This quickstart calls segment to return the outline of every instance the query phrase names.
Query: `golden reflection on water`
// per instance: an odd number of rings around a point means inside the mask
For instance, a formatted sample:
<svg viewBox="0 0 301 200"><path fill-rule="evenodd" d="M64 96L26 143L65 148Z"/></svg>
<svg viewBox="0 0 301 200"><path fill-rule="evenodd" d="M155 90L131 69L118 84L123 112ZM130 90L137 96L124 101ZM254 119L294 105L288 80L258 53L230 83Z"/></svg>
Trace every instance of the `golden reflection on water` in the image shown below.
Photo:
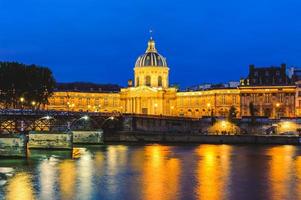
<svg viewBox="0 0 301 200"><path fill-rule="evenodd" d="M301 156L298 156L296 159L295 163L295 167L296 171L295 170L296 176L296 180L297 178L295 189L295 191L293 191L296 195L297 193L297 199L301 199Z"/></svg>
<svg viewBox="0 0 301 200"><path fill-rule="evenodd" d="M156 200L161 199L166 200L171 199L171 200L180 198L178 195L179 191L179 183L181 167L180 160L176 158L169 158L170 154L170 147L158 145L152 146L146 146L145 151L146 160L144 161L143 172L143 184L142 188L143 192L143 199L150 200Z"/></svg>
<svg viewBox="0 0 301 200"><path fill-rule="evenodd" d="M293 157L295 153L296 147L294 146L284 145L286 146L280 146L269 148L267 152L267 155L271 157L269 164L268 175L270 184L271 196L273 200L279 200L287 198L290 194L290 187L294 187L294 186L290 184L292 180L291 179L293 167Z"/></svg>
<svg viewBox="0 0 301 200"><path fill-rule="evenodd" d="M93 186L93 182L94 166L94 162L92 156L92 154L88 151L86 151L85 154L82 154L77 163L77 175L78 187L76 191L77 197L80 199L90 199L92 194Z"/></svg>
<svg viewBox="0 0 301 200"><path fill-rule="evenodd" d="M116 193L118 189L119 183L120 185L117 175L120 171L120 168L124 167L126 165L127 161L127 155L128 147L123 145L119 145L115 146L109 146L107 150L107 172L110 177L108 180L108 189L110 193Z"/></svg>
<svg viewBox="0 0 301 200"><path fill-rule="evenodd" d="M197 199L208 199L212 200L221 199L227 199L227 190L229 179L229 175L231 167L231 156L232 146L224 145L218 145L220 146L212 145L201 145L196 149L196 153L199 157L199 159L196 170L196 173L198 185L196 187L196 191Z"/></svg>
<svg viewBox="0 0 301 200"><path fill-rule="evenodd" d="M71 160L66 160L59 164L59 170L60 174L59 178L61 197L61 199L67 199L65 200L73 199L74 197L75 192L76 174L76 168L75 163Z"/></svg>
<svg viewBox="0 0 301 200"><path fill-rule="evenodd" d="M249 185L242 185L242 189L230 188L232 166L239 165L244 161L253 162L253 155L257 156L258 165L263 165L263 171L258 171L260 180L255 180L254 184L262 184L269 199L275 200L286 199L301 199L301 157L297 146L285 145L251 149L252 157L245 151L238 151L246 149L250 151L250 147L239 147L224 145L201 145L191 151L187 161L192 164L187 166L186 159L182 153L175 154L178 147L158 145L147 146L131 150L128 146L120 145L116 146L108 146L107 151L91 152L84 148L73 149L73 157L77 160L61 159L52 156L39 161L38 167L30 168L34 172L17 172L10 178L5 186L5 199L12 200L53 199L85 199L94 198L95 191L99 189L96 178L103 178L104 182L105 192L109 194L118 194L125 183L130 185L124 189L140 195L147 200L173 200L180 199L187 191L181 191L181 184L186 184L187 178L192 182L188 183L197 199L213 200L220 199L228 199L235 193L248 192L251 196L253 191L248 191ZM232 162L232 152L245 156L243 160L239 156ZM242 171L237 178L251 178L244 175L246 171ZM138 175L126 175L128 170Z"/></svg>
<svg viewBox="0 0 301 200"><path fill-rule="evenodd" d="M6 199L9 200L31 200L35 199L34 191L32 186L31 179L30 175L28 173L24 172L20 172L12 177L9 181L7 187Z"/></svg>
<svg viewBox="0 0 301 200"><path fill-rule="evenodd" d="M41 189L40 198L45 200L46 199L51 199L56 195L54 186L56 185L57 177L58 170L57 167L58 160L52 157L51 157L48 159L43 160L41 164L40 163L39 174Z"/></svg>

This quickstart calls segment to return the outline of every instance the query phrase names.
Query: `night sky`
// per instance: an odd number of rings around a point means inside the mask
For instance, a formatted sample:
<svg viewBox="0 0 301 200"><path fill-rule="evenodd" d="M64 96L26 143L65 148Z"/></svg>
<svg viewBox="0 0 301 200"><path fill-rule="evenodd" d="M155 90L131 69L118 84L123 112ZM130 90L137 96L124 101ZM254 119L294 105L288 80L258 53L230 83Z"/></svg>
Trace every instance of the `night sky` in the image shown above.
<svg viewBox="0 0 301 200"><path fill-rule="evenodd" d="M58 82L83 81L101 83L116 83L122 85L126 85L128 79L133 78L133 68L137 57L144 53L149 35L149 29L153 29L153 35L159 53L166 57L170 70L170 83L178 83L183 87L209 82L216 83L237 80L247 75L249 63L261 66L279 65L284 62L289 66L301 67L301 0L295 0L196 0L192 1L168 0L156 0L150 1L139 0L0 0L0 61L16 61L31 64L36 64L51 67Z"/></svg>

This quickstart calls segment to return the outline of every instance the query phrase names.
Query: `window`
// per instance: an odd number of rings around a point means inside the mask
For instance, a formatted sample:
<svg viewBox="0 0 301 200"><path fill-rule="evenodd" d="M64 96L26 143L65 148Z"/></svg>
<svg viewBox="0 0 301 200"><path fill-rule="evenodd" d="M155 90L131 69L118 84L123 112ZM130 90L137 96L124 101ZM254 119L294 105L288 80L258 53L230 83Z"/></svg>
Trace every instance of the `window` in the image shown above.
<svg viewBox="0 0 301 200"><path fill-rule="evenodd" d="M301 91L298 91L298 97L301 97Z"/></svg>
<svg viewBox="0 0 301 200"><path fill-rule="evenodd" d="M136 82L136 86L139 86L139 77L137 77Z"/></svg>
<svg viewBox="0 0 301 200"><path fill-rule="evenodd" d="M234 104L238 103L236 101L236 96L233 96L233 104Z"/></svg>
<svg viewBox="0 0 301 200"><path fill-rule="evenodd" d="M267 94L265 96L265 103L270 103L270 96L271 95Z"/></svg>
<svg viewBox="0 0 301 200"><path fill-rule="evenodd" d="M160 75L158 78L158 87L162 87L162 77Z"/></svg>
<svg viewBox="0 0 301 200"><path fill-rule="evenodd" d="M269 71L265 71L265 76L269 76Z"/></svg>
<svg viewBox="0 0 301 200"><path fill-rule="evenodd" d="M145 79L145 85L147 86L151 86L151 77L150 76L146 76Z"/></svg>
<svg viewBox="0 0 301 200"><path fill-rule="evenodd" d="M225 104L225 95L222 95L222 104Z"/></svg>
<svg viewBox="0 0 301 200"><path fill-rule="evenodd" d="M108 98L105 98L104 101L104 106L108 106Z"/></svg>
<svg viewBox="0 0 301 200"><path fill-rule="evenodd" d="M279 94L279 100L282 104L283 100L283 94Z"/></svg>

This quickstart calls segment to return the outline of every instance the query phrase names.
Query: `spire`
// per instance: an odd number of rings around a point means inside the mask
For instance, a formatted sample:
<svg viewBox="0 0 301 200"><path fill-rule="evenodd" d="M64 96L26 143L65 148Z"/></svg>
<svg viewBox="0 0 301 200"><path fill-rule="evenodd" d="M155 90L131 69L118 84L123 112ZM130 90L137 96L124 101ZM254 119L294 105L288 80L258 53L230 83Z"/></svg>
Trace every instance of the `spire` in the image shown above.
<svg viewBox="0 0 301 200"><path fill-rule="evenodd" d="M152 32L154 32L150 29L149 33L150 31L150 38L148 42L148 46L146 52L146 53L151 52L157 52L156 48L155 47L155 42L152 37Z"/></svg>
<svg viewBox="0 0 301 200"><path fill-rule="evenodd" d="M152 36L153 30L151 29L149 30L150 36L151 41L152 40Z"/></svg>

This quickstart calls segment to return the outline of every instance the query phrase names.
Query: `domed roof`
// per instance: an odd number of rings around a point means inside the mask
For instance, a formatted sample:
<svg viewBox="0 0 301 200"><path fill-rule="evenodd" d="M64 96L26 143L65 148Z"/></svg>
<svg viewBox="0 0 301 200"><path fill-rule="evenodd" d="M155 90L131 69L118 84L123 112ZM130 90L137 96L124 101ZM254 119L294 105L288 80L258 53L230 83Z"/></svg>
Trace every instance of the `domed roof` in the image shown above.
<svg viewBox="0 0 301 200"><path fill-rule="evenodd" d="M155 42L151 37L150 40L148 42L148 46L146 51L144 55L139 56L136 62L135 67L167 67L166 59L158 53L155 47Z"/></svg>

